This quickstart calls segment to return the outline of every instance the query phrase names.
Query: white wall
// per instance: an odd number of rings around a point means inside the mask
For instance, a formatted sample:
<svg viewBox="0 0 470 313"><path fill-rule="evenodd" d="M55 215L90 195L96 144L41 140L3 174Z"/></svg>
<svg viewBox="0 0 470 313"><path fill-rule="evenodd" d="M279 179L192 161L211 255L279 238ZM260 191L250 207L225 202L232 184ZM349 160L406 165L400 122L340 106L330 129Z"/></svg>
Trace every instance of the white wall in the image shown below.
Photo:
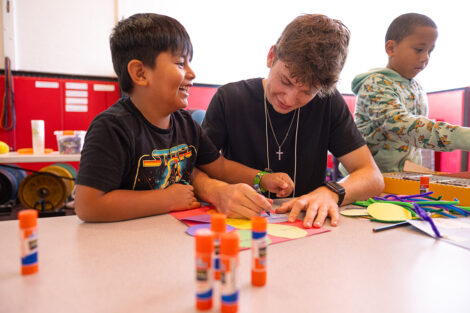
<svg viewBox="0 0 470 313"><path fill-rule="evenodd" d="M10 56L14 62L11 68L15 70L86 75L113 76L114 72L111 65L108 39L110 32L116 21L114 0L82 0L78 1L60 0L10 0L15 20L13 25L7 25L14 29L15 35L16 55ZM9 42L5 42L7 51Z"/></svg>
<svg viewBox="0 0 470 313"><path fill-rule="evenodd" d="M185 0L174 1L152 0L85 0L77 1L55 0L12 0L16 5L16 23L17 54L15 69L19 70L86 75L114 76L108 45L109 34L117 18L126 17L138 12L153 12L169 15L176 18L186 27L193 41L194 49L193 67L196 72L198 83L219 84L242 79L267 75L266 56L269 46L276 41L286 24L301 13L322 13L341 20L349 27L352 33L350 52L339 86L341 92L350 93L350 83L354 75L374 67L386 66L387 61L383 46L385 31L394 17L407 12L417 12L429 15L438 25L439 37L428 68L417 77L427 91L432 91L470 86L470 42L468 34L470 30L468 2L455 0L441 1L426 0L362 1L341 0L333 1L293 0L280 2L265 0L239 0L235 1Z"/></svg>
<svg viewBox="0 0 470 313"><path fill-rule="evenodd" d="M0 47L2 47L0 50L0 69L4 69L4 58L5 56L3 47L4 37L3 31L1 32L0 33ZM0 25L3 25L3 14L0 14ZM2 0L0 0L0 7L4 8L3 7L4 1Z"/></svg>

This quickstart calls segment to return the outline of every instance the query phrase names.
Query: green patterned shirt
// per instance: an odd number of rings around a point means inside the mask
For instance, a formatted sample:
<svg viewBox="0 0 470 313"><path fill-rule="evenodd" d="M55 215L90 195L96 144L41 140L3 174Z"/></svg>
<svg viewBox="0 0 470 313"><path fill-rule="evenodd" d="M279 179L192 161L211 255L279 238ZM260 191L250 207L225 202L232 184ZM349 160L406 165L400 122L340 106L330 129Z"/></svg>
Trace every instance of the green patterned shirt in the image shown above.
<svg viewBox="0 0 470 313"><path fill-rule="evenodd" d="M427 97L419 83L413 79L409 80L404 78L396 72L387 68L379 68L355 77L352 83L352 90L357 95L355 113L356 124L360 132L365 139L370 150L377 164L382 172L391 172L402 171L405 160L409 160L417 164L421 164L420 148L442 151L451 151L455 149L470 150L470 129L441 122L437 122L427 118L428 112Z"/></svg>

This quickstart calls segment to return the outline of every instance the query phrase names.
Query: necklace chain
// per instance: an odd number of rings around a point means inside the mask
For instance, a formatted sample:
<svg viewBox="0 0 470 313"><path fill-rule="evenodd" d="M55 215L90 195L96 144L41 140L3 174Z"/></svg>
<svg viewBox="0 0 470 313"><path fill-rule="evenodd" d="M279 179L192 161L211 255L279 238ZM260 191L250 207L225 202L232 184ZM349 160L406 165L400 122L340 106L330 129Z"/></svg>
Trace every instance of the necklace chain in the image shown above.
<svg viewBox="0 0 470 313"><path fill-rule="evenodd" d="M281 160L281 154L283 154L278 143L272 127L270 119L267 108L266 99L266 94L264 94L264 102L265 120L265 124L266 146L266 154L267 164L268 168L265 170L270 171L269 145L268 138L268 119L269 117L269 122L271 126L271 129L278 145L279 149L277 153L279 156L279 160ZM294 159L294 181L293 196L295 199L296 193L296 185L297 163L297 144L299 124L300 108L298 108L297 118L297 122L295 136ZM268 191L268 198L272 197ZM286 139L290 129L289 125L289 129L286 135ZM282 144L284 143L285 139L284 139ZM291 123L292 126L292 120ZM294 115L295 117L295 112Z"/></svg>
<svg viewBox="0 0 470 313"><path fill-rule="evenodd" d="M275 153L279 155L278 156L279 160L281 160L281 156L283 153L281 149L286 140L288 136L297 112L297 109L296 112L295 110L288 129L280 145L279 143L276 136L272 123L269 112L269 110L267 110L267 117L273 136L278 147L278 152ZM264 104L266 108L266 95L264 98Z"/></svg>

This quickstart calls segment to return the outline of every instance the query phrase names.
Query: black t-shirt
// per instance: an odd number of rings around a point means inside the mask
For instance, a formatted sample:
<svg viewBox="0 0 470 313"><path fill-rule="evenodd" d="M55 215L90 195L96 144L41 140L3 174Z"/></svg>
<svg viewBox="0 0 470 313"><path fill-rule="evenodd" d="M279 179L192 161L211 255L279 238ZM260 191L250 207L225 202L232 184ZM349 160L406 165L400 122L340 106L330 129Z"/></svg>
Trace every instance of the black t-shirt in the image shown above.
<svg viewBox="0 0 470 313"><path fill-rule="evenodd" d="M281 114L275 111L267 100L267 108L278 143L281 144L291 124L290 130L284 143L281 148L282 154L279 161L279 148L275 140L270 126L265 117L264 102L264 94L261 77L228 84L220 87L212 99L205 116L202 126L217 148L221 149L223 155L227 158L256 169L267 169L266 135L268 139L270 168L276 172L286 172L294 181L295 147L295 136L297 124L297 118L294 111L287 114ZM364 145L364 141L357 129L351 114L341 94L337 90L333 95L323 98L317 96L300 110L300 115L298 131L297 156L296 197L310 192L324 183L328 150L336 157L340 157Z"/></svg>
<svg viewBox="0 0 470 313"><path fill-rule="evenodd" d="M195 165L204 165L214 161L221 155L198 124L193 120L188 112L180 110L171 114L170 125L169 129L161 129L153 125L145 118L128 97L121 99L107 110L99 114L91 123L86 136L81 158L77 180L77 184L85 185L106 192L117 189L139 190L162 189L176 182L189 183L189 177Z"/></svg>

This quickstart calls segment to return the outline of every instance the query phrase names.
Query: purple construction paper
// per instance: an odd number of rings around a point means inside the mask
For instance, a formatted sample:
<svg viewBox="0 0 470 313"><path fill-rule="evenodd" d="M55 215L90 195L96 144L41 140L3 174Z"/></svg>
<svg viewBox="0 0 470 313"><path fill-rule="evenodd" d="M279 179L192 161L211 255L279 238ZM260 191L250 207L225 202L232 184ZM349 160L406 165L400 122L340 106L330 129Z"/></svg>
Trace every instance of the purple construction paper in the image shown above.
<svg viewBox="0 0 470 313"><path fill-rule="evenodd" d="M211 225L209 224L203 223L205 224L199 224L191 226L187 228L186 233L192 236L194 236L197 230L206 228L209 229L210 229ZM228 225L226 225L226 231L229 232L236 229L235 228L235 227Z"/></svg>
<svg viewBox="0 0 470 313"><path fill-rule="evenodd" d="M210 223L211 219L211 216L208 214L200 214L202 215L198 215L186 217L181 219L181 221L188 221L204 223Z"/></svg>

